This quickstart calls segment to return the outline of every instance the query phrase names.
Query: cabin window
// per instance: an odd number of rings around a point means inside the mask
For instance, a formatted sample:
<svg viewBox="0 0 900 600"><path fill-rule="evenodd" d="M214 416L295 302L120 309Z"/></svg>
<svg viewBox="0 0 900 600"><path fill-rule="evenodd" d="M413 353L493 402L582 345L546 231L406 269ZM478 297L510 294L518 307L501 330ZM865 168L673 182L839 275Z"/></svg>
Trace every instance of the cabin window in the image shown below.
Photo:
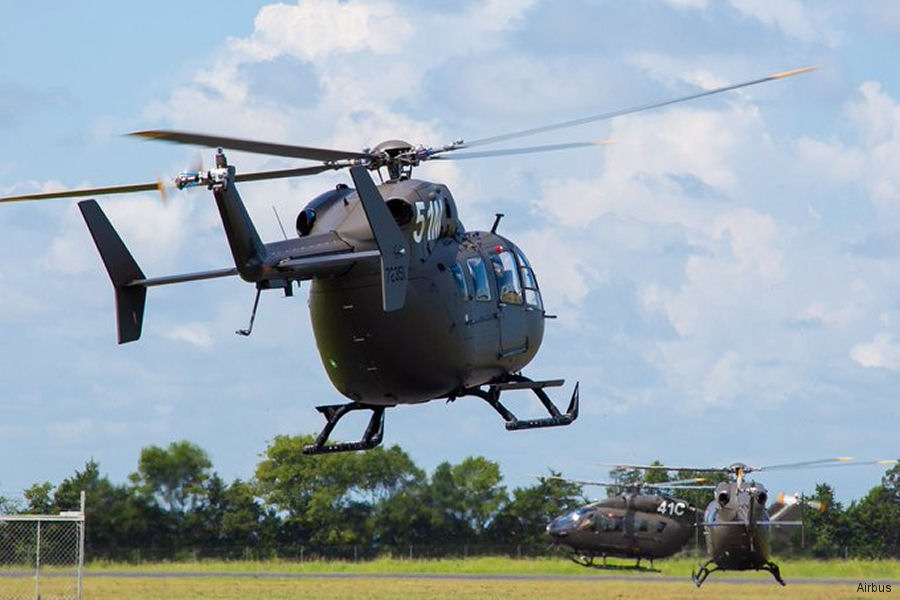
<svg viewBox="0 0 900 600"><path fill-rule="evenodd" d="M649 531L649 522L645 519L643 519L639 521L638 526L638 531L644 532Z"/></svg>
<svg viewBox="0 0 900 600"><path fill-rule="evenodd" d="M467 258L467 265L474 283L474 298L478 301L490 301L492 296L486 269L484 265L484 260L480 257Z"/></svg>
<svg viewBox="0 0 900 600"><path fill-rule="evenodd" d="M463 301L467 301L470 299L466 277L462 268L458 263L453 263L449 268L458 289L460 297Z"/></svg>
<svg viewBox="0 0 900 600"><path fill-rule="evenodd" d="M613 531L613 522L610 518L605 515L599 515L599 529L603 531Z"/></svg>
<svg viewBox="0 0 900 600"><path fill-rule="evenodd" d="M526 305L541 310L543 309L542 300L533 270L523 253L518 249L516 249L516 257L518 261L522 284L524 291L524 300Z"/></svg>
<svg viewBox="0 0 900 600"><path fill-rule="evenodd" d="M505 250L495 254L491 254L491 261L496 278L500 301L509 304L523 304L522 289L515 260L511 252Z"/></svg>
<svg viewBox="0 0 900 600"><path fill-rule="evenodd" d="M584 531L597 531L597 514L591 509L580 509L581 518L577 526L578 529Z"/></svg>

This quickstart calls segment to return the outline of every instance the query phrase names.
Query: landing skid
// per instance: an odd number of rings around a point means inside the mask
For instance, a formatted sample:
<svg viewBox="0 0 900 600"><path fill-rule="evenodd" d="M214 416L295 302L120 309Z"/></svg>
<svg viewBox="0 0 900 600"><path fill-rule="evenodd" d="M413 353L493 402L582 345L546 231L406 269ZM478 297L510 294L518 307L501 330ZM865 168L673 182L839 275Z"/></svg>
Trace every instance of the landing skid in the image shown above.
<svg viewBox="0 0 900 600"><path fill-rule="evenodd" d="M311 455L373 449L382 442L384 427L384 406L374 406L353 402L345 404L317 406L317 410L322 413L327 422L325 426L313 444L306 446L303 450L304 454ZM350 412L358 410L371 410L372 414L367 427L360 441L328 444L328 438L340 419Z"/></svg>
<svg viewBox="0 0 900 600"><path fill-rule="evenodd" d="M712 570L709 567L710 564L714 564L714 560L707 560L696 572L692 571L692 580L698 588L699 588L709 575L713 572L719 570L718 566L713 566Z"/></svg>
<svg viewBox="0 0 900 600"><path fill-rule="evenodd" d="M707 567L715 561L709 560L701 566L698 571L692 573L692 579L696 586L699 588L709 575L719 569L717 565L712 568ZM756 570L764 570L772 574L776 581L783 586L786 586L786 582L781 578L779 566L770 560Z"/></svg>
<svg viewBox="0 0 900 600"><path fill-rule="evenodd" d="M770 572L776 580L779 583L783 586L786 586L786 582L782 579L778 565L771 561L769 561L760 568L763 570Z"/></svg>
<svg viewBox="0 0 900 600"><path fill-rule="evenodd" d="M577 418L579 409L579 384L576 384L566 413L561 413L543 389L547 387L563 386L564 380L534 381L520 375L510 375L502 380L489 383L486 391L480 386L465 388L462 392L451 397L450 400L463 396L475 396L483 399L497 411L504 420L506 429L511 431L517 430L569 425ZM501 393L510 390L524 390L531 390L547 410L551 416L537 419L519 419L500 402Z"/></svg>
<svg viewBox="0 0 900 600"><path fill-rule="evenodd" d="M574 554L569 557L572 561L581 566L591 568L602 570L620 570L646 572L653 572L658 573L662 571L654 568L653 562L650 558L650 567L645 567L640 564L641 559L638 558L636 564L632 565L622 564L610 564L606 562L606 557L603 557L603 564L594 564L594 556Z"/></svg>

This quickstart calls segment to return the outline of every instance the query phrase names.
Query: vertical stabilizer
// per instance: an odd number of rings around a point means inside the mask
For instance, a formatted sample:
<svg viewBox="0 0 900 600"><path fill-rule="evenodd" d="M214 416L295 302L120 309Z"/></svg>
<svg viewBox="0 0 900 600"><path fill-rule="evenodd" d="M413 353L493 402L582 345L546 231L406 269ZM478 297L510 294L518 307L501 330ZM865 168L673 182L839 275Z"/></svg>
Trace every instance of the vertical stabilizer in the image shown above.
<svg viewBox="0 0 900 600"><path fill-rule="evenodd" d="M235 171L234 166L227 166L227 177L223 185L213 184L213 190L216 202L238 273L246 281L258 281L262 273L262 266L266 253L265 248L240 196L234 183ZM218 168L224 167L224 156L220 153L216 158Z"/></svg>
<svg viewBox="0 0 900 600"><path fill-rule="evenodd" d="M96 201L92 199L77 203L114 287L115 293L117 316L118 343L122 344L140 339L146 294L146 287L140 283L145 279L144 274L111 224Z"/></svg>
<svg viewBox="0 0 900 600"><path fill-rule="evenodd" d="M405 236L398 226L365 166L354 166L349 170L381 255L382 287L383 295L383 310L387 312L401 309L405 303L409 263L409 252Z"/></svg>

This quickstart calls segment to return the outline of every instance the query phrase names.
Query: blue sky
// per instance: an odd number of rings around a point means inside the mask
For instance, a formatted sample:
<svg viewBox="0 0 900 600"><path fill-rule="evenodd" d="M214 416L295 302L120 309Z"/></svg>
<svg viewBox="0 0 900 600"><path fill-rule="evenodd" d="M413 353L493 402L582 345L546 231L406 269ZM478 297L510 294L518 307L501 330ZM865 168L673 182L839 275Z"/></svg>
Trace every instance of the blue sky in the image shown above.
<svg viewBox="0 0 900 600"><path fill-rule="evenodd" d="M400 444L425 468L478 453L500 463L511 487L531 483L527 475L552 467L580 478L599 474L591 462L774 463L832 456L895 458L900 374L900 76L892 60L900 49L900 7L894 2L769 2L684 0L620 2L372 2L314 0L282 5L160 2L132 7L101 1L76 5L36 2L6 5L0 38L0 194L151 180L174 174L193 162L196 150L123 138L127 131L163 127L357 150L394 137L429 145L476 138L662 99L808 65L819 71L709 99L533 138L522 144L614 138L612 146L544 155L427 165L416 174L449 184L468 229L487 229L495 212L507 213L501 229L530 255L551 313L544 346L525 374L538 377L582 382L582 417L568 429L507 433L491 408L474 399L395 409L387 414L386 442ZM248 317L254 291L238 281L214 281L150 290L143 340L116 346L112 291L73 200L0 206L0 306L2 407L0 493L14 496L30 483L65 478L92 456L114 480L124 481L145 446L186 438L206 448L222 476L247 478L273 435L315 432L322 426L314 405L342 401L327 381L312 340L304 291L293 299L264 295L252 338L234 336ZM103 205L148 276L227 266L230 258L210 196L194 190L174 197L164 208L153 194L102 199ZM340 173L245 186L241 191L264 237L280 238L272 206L289 222L309 199L347 177ZM879 481L878 469L861 468L760 476L770 489L806 490L827 477L843 499L858 497ZM230 161L245 170L292 165L281 159L231 153ZM337 434L354 438L364 424L350 419Z"/></svg>

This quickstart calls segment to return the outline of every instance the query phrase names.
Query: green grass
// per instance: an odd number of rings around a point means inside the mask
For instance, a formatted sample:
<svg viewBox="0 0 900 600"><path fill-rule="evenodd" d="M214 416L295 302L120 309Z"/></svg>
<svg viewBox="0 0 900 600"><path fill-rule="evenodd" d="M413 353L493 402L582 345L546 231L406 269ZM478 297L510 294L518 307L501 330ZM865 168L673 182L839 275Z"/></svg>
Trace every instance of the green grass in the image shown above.
<svg viewBox="0 0 900 600"><path fill-rule="evenodd" d="M303 562L283 560L263 561L214 561L210 560L151 563L136 565L106 562L94 562L87 566L88 572L126 571L132 573L170 572L235 573L307 573L312 574L335 573L386 574L512 574L539 575L543 574L592 576L625 575L638 573L633 571L587 569L562 558L513 559L502 557L482 557L465 559L419 559L411 560L383 558L370 561L307 561ZM900 581L900 561L892 560L865 561L861 560L839 560L823 561L778 559L784 578L830 578L862 580L878 579ZM677 558L656 562L655 566L661 571L660 575L687 578L698 563L697 559ZM767 573L750 572L716 573L713 578L733 576L745 577L758 575L761 579L771 578Z"/></svg>
<svg viewBox="0 0 900 600"><path fill-rule="evenodd" d="M858 598L856 582L834 585L809 585L781 587L773 582L738 586L709 581L699 590L688 581L676 583L655 583L599 580L593 581L486 581L374 579L333 580L313 579L238 579L225 577L210 579L89 578L85 581L84 597L90 600L118 600L134 598L164 598L168 600L204 599L233 600L252 598L259 600L299 600L327 598L334 600L472 600L480 599L503 600L593 600L599 598L614 598L618 600L641 600L649 598L664 598L668 600L727 597L731 600L768 600L774 598L809 600L829 600Z"/></svg>

